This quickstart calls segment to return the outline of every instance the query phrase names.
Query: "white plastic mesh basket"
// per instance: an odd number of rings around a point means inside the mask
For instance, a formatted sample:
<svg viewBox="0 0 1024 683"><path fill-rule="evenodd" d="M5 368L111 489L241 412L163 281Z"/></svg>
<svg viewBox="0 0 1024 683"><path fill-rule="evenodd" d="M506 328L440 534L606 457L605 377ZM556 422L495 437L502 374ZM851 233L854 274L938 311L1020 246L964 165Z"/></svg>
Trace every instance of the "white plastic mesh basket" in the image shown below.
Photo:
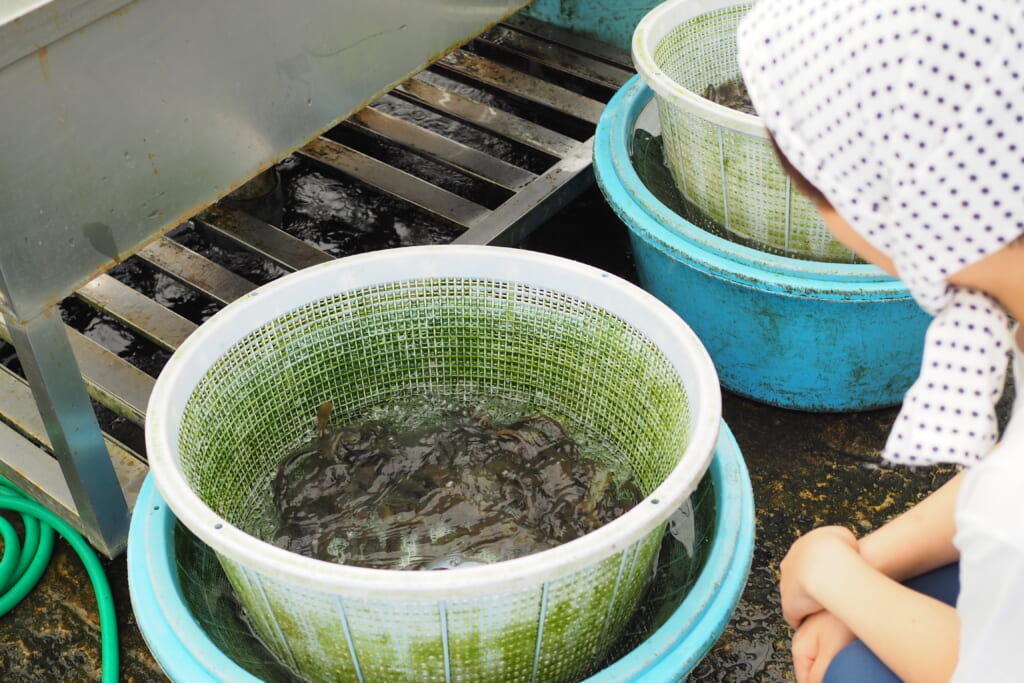
<svg viewBox="0 0 1024 683"><path fill-rule="evenodd" d="M720 421L719 387L711 361L692 331L668 308L637 287L601 271L557 257L497 247L442 246L395 249L347 258L289 275L232 304L198 329L170 360L158 380L147 414L147 446L155 483L181 522L216 552L254 630L283 663L309 681L574 681L599 661L631 615L649 580L667 518L685 501L710 463ZM491 398L522 403L525 411L543 410L575 432L602 441L630 469L646 498L625 515L579 539L543 552L489 565L442 572L367 569L324 562L279 549L248 534L280 455L313 437L315 408L326 400L335 403L334 423L351 421L388 402L424 395L444 400Z"/></svg>
<svg viewBox="0 0 1024 683"><path fill-rule="evenodd" d="M728 0L669 0L648 13L635 29L632 46L633 60L642 79L654 90L662 132L665 160L680 193L701 213L738 240L765 251L807 260L851 262L855 254L832 237L812 203L793 187L779 165L760 117L734 110L700 96L708 87L741 77L736 59L736 27L750 5Z"/></svg>

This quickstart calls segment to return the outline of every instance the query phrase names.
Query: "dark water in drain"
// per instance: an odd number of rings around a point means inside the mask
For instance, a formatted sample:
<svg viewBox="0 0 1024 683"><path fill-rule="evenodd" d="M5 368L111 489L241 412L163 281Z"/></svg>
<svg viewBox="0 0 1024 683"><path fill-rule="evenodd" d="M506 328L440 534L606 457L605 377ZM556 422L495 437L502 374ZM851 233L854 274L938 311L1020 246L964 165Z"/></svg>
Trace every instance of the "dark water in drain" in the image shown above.
<svg viewBox="0 0 1024 683"><path fill-rule="evenodd" d="M618 481L607 467L582 455L578 444L555 419L539 412L510 422L499 422L487 414L468 409L452 410L426 427L405 431L375 420L330 429L320 438L284 458L271 487L280 523L270 541L291 551L329 561L383 569L445 569L517 558L569 542L619 517L643 497L631 481Z"/></svg>

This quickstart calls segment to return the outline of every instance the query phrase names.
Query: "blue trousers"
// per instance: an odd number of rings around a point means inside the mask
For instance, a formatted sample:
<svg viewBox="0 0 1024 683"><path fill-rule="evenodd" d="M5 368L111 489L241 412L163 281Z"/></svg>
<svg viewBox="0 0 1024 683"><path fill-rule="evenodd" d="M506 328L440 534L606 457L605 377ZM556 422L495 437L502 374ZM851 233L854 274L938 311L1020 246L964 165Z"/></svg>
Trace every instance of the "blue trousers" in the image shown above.
<svg viewBox="0 0 1024 683"><path fill-rule="evenodd" d="M859 640L851 643L838 653L831 663L824 677L824 683L901 683L899 678ZM949 605L955 605L959 590L959 566L957 562L931 571L907 581L905 585L917 591L935 598Z"/></svg>

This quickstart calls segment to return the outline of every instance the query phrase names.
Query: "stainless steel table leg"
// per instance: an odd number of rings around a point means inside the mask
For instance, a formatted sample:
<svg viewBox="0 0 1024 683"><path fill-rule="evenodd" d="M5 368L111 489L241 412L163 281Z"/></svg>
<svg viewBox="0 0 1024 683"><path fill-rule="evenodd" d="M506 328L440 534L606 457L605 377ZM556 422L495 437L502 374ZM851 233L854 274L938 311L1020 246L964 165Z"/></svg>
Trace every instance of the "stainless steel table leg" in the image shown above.
<svg viewBox="0 0 1024 683"><path fill-rule="evenodd" d="M106 554L116 554L126 546L130 517L122 490L118 481L60 316L55 307L51 307L28 322L17 320L14 315L4 311L7 326L54 451L77 509L84 530L90 541Z"/></svg>

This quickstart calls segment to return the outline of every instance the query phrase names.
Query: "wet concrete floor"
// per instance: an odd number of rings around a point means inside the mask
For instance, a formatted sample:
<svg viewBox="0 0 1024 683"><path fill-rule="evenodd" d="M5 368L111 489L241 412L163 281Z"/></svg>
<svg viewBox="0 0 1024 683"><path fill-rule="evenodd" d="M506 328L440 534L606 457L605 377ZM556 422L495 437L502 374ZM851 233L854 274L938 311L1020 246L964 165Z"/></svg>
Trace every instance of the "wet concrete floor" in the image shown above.
<svg viewBox="0 0 1024 683"><path fill-rule="evenodd" d="M725 393L724 417L734 433L750 470L756 505L756 544L748 586L724 634L690 676L692 681L793 681L788 652L790 631L781 618L775 584L777 566L791 542L802 532L820 524L844 524L858 533L869 531L918 500L953 474L951 468L895 469L878 465L878 454L896 411L891 409L856 414L810 414L774 408ZM0 679L7 683L100 680L99 629L92 589L75 553L61 540L39 586L0 622ZM635 280L624 227L604 204L599 192L593 188L532 236L526 247L567 255ZM123 681L166 681L135 625L129 598L125 557L104 562L116 602L121 642L121 676Z"/></svg>

